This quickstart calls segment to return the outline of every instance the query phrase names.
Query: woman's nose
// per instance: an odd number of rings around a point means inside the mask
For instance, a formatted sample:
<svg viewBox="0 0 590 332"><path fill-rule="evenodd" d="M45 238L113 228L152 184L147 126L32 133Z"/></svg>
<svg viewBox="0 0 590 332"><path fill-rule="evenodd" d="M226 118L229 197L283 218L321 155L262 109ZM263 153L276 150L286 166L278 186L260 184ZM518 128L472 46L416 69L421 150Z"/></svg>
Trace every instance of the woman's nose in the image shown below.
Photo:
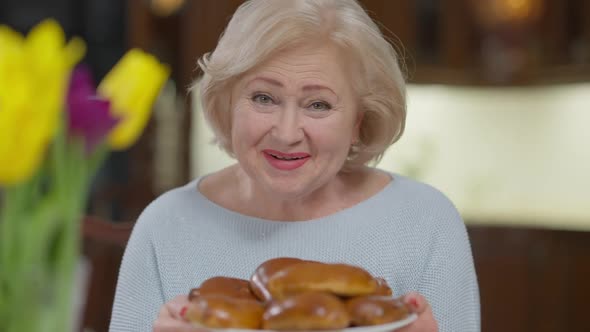
<svg viewBox="0 0 590 332"><path fill-rule="evenodd" d="M289 106L276 113L277 114L273 128L271 132L274 139L276 139L280 144L291 145L300 142L304 137L304 132L302 127L300 115L296 106Z"/></svg>

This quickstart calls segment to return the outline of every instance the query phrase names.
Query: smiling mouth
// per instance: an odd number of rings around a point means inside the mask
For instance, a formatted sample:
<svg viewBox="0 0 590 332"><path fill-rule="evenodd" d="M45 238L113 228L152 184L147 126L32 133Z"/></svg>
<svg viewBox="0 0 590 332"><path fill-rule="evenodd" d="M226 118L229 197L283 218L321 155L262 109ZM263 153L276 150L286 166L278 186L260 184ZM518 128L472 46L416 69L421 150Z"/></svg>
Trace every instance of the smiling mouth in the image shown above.
<svg viewBox="0 0 590 332"><path fill-rule="evenodd" d="M305 159L310 157L310 154L309 154L305 152L297 152L287 153L276 150L270 149L264 149L262 152L273 159L284 161L291 161Z"/></svg>
<svg viewBox="0 0 590 332"><path fill-rule="evenodd" d="M284 153L279 151L270 149L267 149L262 151L266 159L271 166L282 171L291 171L296 169L302 166L307 163L311 156L307 153L303 152L288 153Z"/></svg>
<svg viewBox="0 0 590 332"><path fill-rule="evenodd" d="M283 160L287 161L298 160L303 159L308 157L288 157L280 156L270 153L267 154L274 158L278 160Z"/></svg>

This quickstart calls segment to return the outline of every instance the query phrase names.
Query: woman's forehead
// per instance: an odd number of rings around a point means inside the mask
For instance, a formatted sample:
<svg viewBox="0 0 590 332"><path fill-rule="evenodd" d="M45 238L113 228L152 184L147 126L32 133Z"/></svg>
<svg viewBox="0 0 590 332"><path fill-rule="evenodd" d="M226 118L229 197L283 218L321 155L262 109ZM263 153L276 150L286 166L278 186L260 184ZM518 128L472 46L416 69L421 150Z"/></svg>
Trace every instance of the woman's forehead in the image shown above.
<svg viewBox="0 0 590 332"><path fill-rule="evenodd" d="M350 65L346 56L342 56L342 51L337 48L327 45L321 46L311 47L312 46L293 48L278 52L262 63L254 68L243 77L242 83L246 86L253 84L262 84L279 87L294 86L304 91L319 90L327 88L344 88L345 83L350 79Z"/></svg>

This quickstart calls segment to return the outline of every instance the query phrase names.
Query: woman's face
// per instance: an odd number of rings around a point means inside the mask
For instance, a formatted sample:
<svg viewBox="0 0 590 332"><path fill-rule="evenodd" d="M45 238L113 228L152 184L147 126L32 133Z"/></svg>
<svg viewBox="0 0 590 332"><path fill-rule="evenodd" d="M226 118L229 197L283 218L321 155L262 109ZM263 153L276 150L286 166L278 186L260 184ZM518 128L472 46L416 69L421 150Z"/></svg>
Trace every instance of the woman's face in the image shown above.
<svg viewBox="0 0 590 332"><path fill-rule="evenodd" d="M235 155L240 165L253 181L257 188L282 198L301 198L328 184L333 181L345 162L352 142L357 138L360 121L357 99L352 82L350 63L339 48L329 45L295 48L279 53L245 75L232 89L232 144Z"/></svg>

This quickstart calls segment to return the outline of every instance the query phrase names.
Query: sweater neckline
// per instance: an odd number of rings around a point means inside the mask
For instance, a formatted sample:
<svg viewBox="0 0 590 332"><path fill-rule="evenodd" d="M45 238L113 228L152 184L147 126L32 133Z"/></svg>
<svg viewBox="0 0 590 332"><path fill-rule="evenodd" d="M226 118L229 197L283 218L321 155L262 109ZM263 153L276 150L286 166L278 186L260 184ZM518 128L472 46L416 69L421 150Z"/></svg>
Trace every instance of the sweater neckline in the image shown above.
<svg viewBox="0 0 590 332"><path fill-rule="evenodd" d="M382 170L378 170L390 176L391 180L380 190L370 197L351 206L328 215L322 217L305 220L291 221L270 219L266 219L244 214L224 207L208 199L199 189L199 183L209 175L200 176L186 185L185 189L189 190L196 195L198 199L206 204L210 208L221 214L224 214L231 219L242 220L248 220L252 222L260 222L268 224L307 224L340 219L341 216L356 213L360 211L372 211L371 206L376 204L385 197L390 197L389 193L399 186L399 182L403 180L404 177L396 173Z"/></svg>

